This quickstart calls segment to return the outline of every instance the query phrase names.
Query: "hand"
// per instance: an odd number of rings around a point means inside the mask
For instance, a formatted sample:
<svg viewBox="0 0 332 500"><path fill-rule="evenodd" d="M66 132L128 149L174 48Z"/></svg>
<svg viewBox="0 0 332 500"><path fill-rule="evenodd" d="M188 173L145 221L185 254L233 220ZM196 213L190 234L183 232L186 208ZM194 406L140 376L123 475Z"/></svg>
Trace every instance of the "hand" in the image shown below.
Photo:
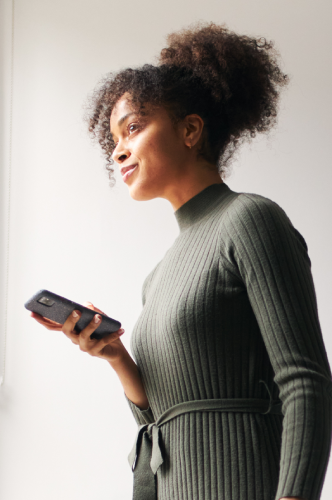
<svg viewBox="0 0 332 500"><path fill-rule="evenodd" d="M73 329L81 316L80 311L74 311L67 319L63 325L33 312L29 315L49 330L57 331L61 331L75 344L79 346L81 350L93 356L99 357L108 361L113 362L121 358L121 357L126 350L121 341L120 336L124 333L124 329L121 329L106 336L99 340L95 339L90 339L91 334L97 329L102 320L100 315L96 314L90 323L79 333L79 334ZM95 307L89 301L83 304L90 309L105 315L101 310Z"/></svg>
<svg viewBox="0 0 332 500"><path fill-rule="evenodd" d="M29 313L33 318L49 330L63 331L67 337L71 339L73 343L79 345L81 350L90 354L107 360L116 372L122 384L125 393L130 400L139 407L143 409L147 409L149 404L139 371L136 364L127 351L119 338L124 332L123 328L107 336L100 340L90 339L90 336L95 330L99 326L100 322L96 323L92 320L89 325L78 334L74 329L75 324L79 320L80 314L77 310L78 317L74 316L75 310L67 319L63 325L48 319L36 313ZM87 302L83 305L99 313L104 314L102 311L94 307L92 303ZM100 318L98 314L94 315Z"/></svg>

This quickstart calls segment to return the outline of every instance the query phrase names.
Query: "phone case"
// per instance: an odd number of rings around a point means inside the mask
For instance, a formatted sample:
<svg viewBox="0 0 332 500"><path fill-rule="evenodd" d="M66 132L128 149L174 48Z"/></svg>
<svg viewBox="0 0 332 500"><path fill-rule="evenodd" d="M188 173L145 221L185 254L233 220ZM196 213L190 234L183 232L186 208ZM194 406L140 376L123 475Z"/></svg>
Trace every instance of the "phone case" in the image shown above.
<svg viewBox="0 0 332 500"><path fill-rule="evenodd" d="M96 312L77 303L44 289L39 291L24 304L25 308L31 311L39 314L49 319L57 322L63 324L66 320L73 310L78 310L83 314L74 327L75 331L79 333L89 324L95 315ZM89 338L100 339L109 334L118 330L121 326L120 322L102 314L98 313L102 318L102 322Z"/></svg>

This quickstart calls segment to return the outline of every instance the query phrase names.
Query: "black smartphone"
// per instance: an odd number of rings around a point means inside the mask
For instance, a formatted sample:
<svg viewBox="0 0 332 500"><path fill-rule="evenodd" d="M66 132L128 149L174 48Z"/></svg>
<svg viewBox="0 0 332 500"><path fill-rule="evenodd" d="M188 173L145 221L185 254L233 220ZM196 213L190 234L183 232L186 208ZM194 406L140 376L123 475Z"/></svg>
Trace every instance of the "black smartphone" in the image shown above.
<svg viewBox="0 0 332 500"><path fill-rule="evenodd" d="M88 308L70 300L44 289L34 294L24 305L26 309L39 314L49 319L57 322L63 324L71 313L76 309L82 313L81 317L74 327L78 334L88 325L96 314L100 314L102 321L96 330L91 334L90 338L98 339L98 340L109 334L118 330L121 326L120 322L100 313L98 313Z"/></svg>

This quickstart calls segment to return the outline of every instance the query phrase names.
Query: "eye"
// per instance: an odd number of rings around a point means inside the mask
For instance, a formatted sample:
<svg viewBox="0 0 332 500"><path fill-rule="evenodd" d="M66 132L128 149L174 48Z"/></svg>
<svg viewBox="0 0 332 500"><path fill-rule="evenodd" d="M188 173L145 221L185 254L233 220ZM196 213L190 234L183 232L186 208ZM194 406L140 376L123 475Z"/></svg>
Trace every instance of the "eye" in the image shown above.
<svg viewBox="0 0 332 500"><path fill-rule="evenodd" d="M132 123L127 126L127 132L128 136L132 135L132 133L133 133L139 129L140 127L138 123ZM113 141L113 145L112 150L114 151L118 145L119 143L119 141L115 142L116 141Z"/></svg>
<svg viewBox="0 0 332 500"><path fill-rule="evenodd" d="M138 129L138 124L133 123L129 125L128 128L128 133L130 134Z"/></svg>

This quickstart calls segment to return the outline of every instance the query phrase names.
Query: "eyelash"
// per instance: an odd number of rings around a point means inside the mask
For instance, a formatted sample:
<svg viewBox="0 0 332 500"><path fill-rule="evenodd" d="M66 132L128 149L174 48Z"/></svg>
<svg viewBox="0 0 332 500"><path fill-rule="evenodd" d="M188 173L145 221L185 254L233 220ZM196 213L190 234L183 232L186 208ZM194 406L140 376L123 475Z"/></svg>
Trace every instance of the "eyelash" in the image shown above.
<svg viewBox="0 0 332 500"><path fill-rule="evenodd" d="M128 133L137 131L139 128L139 124L135 123L131 123L130 126L129 124L127 128L128 132ZM130 131L131 126L132 127L135 127L133 131Z"/></svg>
<svg viewBox="0 0 332 500"><path fill-rule="evenodd" d="M129 131L130 127L135 127L135 130L131 132L134 132L139 129L139 125L135 123L130 123L132 124L128 125L127 129L128 133L129 136L130 134L129 135L130 129ZM114 150L117 147L118 143L117 141L115 144L114 142Z"/></svg>

